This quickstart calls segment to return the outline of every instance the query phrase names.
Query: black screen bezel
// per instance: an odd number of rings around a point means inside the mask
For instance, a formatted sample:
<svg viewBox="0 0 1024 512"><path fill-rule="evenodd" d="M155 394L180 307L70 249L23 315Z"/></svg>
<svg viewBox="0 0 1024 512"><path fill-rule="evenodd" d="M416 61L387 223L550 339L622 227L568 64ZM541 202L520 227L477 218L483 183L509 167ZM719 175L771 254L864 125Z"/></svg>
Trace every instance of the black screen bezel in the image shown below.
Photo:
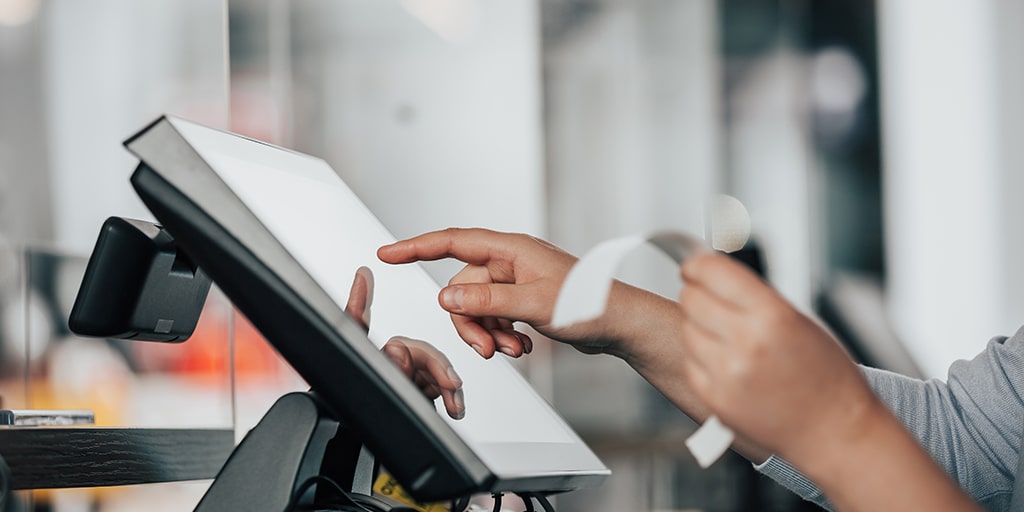
<svg viewBox="0 0 1024 512"><path fill-rule="evenodd" d="M145 164L140 164L130 180L141 199L185 251L204 269L227 296L339 417L351 426L413 496L426 501L450 499L490 489L495 477L490 471L470 473L465 467L484 466L478 461L462 460L432 434L434 430L424 425L409 405L414 401L425 402L420 395L402 396L373 369L367 366L344 339L366 338L362 327L342 313L340 325L326 321L249 250L202 210Z"/></svg>

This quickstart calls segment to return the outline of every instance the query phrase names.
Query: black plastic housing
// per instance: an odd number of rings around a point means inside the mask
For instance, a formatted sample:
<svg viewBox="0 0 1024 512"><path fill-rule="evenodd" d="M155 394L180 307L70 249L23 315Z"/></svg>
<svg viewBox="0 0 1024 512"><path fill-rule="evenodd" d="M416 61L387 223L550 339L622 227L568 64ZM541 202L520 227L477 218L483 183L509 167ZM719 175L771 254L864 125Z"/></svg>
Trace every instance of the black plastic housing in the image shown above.
<svg viewBox="0 0 1024 512"><path fill-rule="evenodd" d="M140 220L110 217L103 224L67 324L73 333L84 336L166 342L182 342L193 334L211 285L211 279L183 253L178 250L171 235L159 225Z"/></svg>
<svg viewBox="0 0 1024 512"><path fill-rule="evenodd" d="M322 317L258 258L221 226L143 162L132 175L131 182L140 198L161 222L177 234L180 245L208 269L220 288L323 399L337 417L350 426L414 497L424 501L445 500L488 489L495 479L448 428L446 441L435 438L439 429L423 426L413 407L429 409L432 420L441 421L433 408L399 371L388 362L388 369L396 373L394 381L406 383L407 392L398 396L344 339L366 338L365 330L342 312L333 322ZM364 345L379 358L383 358L368 340ZM461 449L453 451L449 443L459 444Z"/></svg>

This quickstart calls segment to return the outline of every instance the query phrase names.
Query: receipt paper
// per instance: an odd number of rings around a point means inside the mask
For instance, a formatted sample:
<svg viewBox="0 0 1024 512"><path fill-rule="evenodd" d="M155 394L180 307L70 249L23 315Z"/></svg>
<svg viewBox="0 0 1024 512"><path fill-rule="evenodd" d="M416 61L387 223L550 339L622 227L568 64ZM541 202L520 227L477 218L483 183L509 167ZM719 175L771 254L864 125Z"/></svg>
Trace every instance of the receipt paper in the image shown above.
<svg viewBox="0 0 1024 512"><path fill-rule="evenodd" d="M615 274L622 260L635 249L644 244L648 244L658 249L680 264L690 255L703 250L709 250L706 244L700 239L677 232L662 231L644 235L636 235L607 240L597 245L584 255L570 270L557 298L551 322L551 327L560 328L595 319L602 315L606 307ZM702 468L710 467L729 447L734 439L734 433L713 415L685 442L688 448Z"/></svg>

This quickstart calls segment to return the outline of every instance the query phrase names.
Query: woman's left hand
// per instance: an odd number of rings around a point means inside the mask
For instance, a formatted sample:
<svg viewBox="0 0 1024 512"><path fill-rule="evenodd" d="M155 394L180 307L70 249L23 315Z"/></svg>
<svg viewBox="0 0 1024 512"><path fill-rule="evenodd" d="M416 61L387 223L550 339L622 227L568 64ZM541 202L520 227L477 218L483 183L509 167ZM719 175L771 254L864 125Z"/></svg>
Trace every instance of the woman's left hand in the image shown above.
<svg viewBox="0 0 1024 512"><path fill-rule="evenodd" d="M465 415L465 402L462 388L463 382L446 356L428 342L396 335L386 343L382 350L411 381L431 400L441 397L448 415L454 419L462 419ZM373 297L373 275L369 268L361 267L356 271L345 311L368 331L370 323L370 314Z"/></svg>
<svg viewBox="0 0 1024 512"><path fill-rule="evenodd" d="M687 354L684 373L695 393L728 425L757 443L796 462L808 449L819 456L823 448L844 435L857 435L865 420L877 413L887 413L841 345L825 328L793 307L759 277L737 261L720 253L707 252L694 255L681 265L681 273L685 283L678 299L684 316L680 338Z"/></svg>

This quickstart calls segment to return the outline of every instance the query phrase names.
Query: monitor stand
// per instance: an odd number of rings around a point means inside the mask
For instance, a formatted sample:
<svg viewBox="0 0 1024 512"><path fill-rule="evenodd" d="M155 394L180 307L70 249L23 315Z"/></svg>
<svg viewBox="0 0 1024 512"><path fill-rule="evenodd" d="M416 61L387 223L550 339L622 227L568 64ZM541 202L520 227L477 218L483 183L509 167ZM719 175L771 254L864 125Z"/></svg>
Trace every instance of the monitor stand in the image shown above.
<svg viewBox="0 0 1024 512"><path fill-rule="evenodd" d="M295 392L282 396L234 450L196 508L194 512L218 512L226 510L281 512L287 510L351 510L396 511L413 509L394 508L370 496L375 470L373 458L350 429L344 428L312 392ZM347 492L343 497L329 481L335 482Z"/></svg>

